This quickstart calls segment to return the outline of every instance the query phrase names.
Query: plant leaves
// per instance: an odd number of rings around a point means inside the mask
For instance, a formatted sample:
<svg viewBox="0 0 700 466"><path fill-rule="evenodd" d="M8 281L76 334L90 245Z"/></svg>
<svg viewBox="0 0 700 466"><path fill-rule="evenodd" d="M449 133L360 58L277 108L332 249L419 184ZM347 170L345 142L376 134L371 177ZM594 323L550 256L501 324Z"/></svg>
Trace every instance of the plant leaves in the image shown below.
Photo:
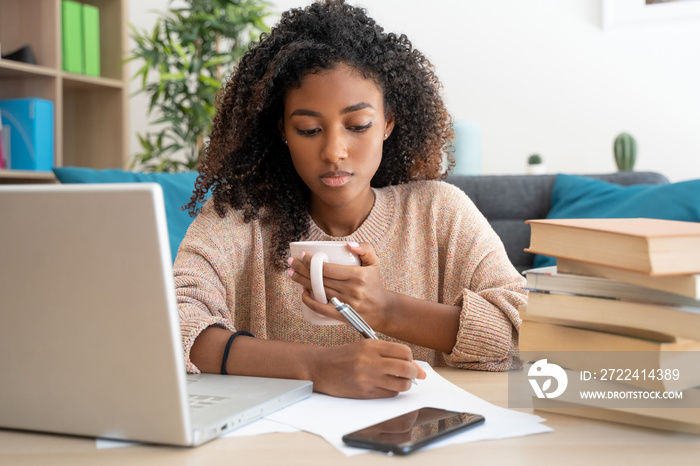
<svg viewBox="0 0 700 466"><path fill-rule="evenodd" d="M132 157L131 165L147 171L175 171L195 169L198 163L199 151L204 145L200 142L209 134L214 113L216 94L221 87L221 79L231 73L237 61L247 50L249 42L258 38L261 32L270 32L263 20L270 15L271 3L264 0L188 0L159 13L151 32L130 25L130 36L135 44L125 62L142 62L132 78L140 80L141 88L133 94L146 94L149 98L148 113L153 116L148 125L155 131L138 135L141 151Z"/></svg>

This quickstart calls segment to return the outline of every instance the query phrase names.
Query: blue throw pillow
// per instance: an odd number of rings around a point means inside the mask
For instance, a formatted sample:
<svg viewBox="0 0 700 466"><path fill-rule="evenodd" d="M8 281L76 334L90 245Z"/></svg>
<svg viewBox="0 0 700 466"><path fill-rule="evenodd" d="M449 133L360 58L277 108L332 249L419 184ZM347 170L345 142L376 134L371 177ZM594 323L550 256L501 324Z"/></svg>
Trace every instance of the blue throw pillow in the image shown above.
<svg viewBox="0 0 700 466"><path fill-rule="evenodd" d="M559 174L555 180L551 197L551 209L547 216L548 219L575 218L636 218L641 217L674 220L700 222L700 180L693 180L675 183L652 185L641 185L623 186L583 176ZM533 267L543 267L557 264L555 258L536 254Z"/></svg>
<svg viewBox="0 0 700 466"><path fill-rule="evenodd" d="M159 184L163 191L171 252L174 261L180 243L184 237L192 219L187 211L182 211L181 207L188 203L192 194L198 173L194 172L170 173L141 173L115 169L99 170L76 167L57 167L53 169L56 176L61 183L117 183L154 182Z"/></svg>

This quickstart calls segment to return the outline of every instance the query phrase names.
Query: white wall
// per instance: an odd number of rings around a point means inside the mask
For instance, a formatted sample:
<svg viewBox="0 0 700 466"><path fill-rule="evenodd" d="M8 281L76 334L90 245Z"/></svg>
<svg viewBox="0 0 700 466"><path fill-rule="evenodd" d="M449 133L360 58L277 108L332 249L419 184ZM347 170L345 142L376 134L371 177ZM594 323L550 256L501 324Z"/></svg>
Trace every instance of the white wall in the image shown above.
<svg viewBox="0 0 700 466"><path fill-rule="evenodd" d="M148 121L151 119L147 116L148 100L145 95L135 94L140 88L140 80L132 80L130 83L130 91L133 95L130 99L130 158L137 154L141 149L136 133L145 134L148 129ZM158 16L158 11L163 11L167 10L169 4L169 0L130 0L128 7L129 23L133 26L140 30L143 29L151 31ZM143 63L131 62L129 65L129 75L131 78Z"/></svg>
<svg viewBox="0 0 700 466"><path fill-rule="evenodd" d="M362 5L386 30L407 34L413 44L433 62L444 85L445 100L454 118L475 120L482 129L482 171L486 174L515 174L524 172L526 156L536 151L543 156L550 172L587 173L615 171L611 141L622 131L630 132L637 139L639 150L636 170L658 170L674 181L700 178L700 21L698 17L639 24L604 30L601 26L601 0L365 0L350 2ZM147 25L155 16L144 14L149 8L166 8L167 0L132 0L130 15L132 23ZM143 102L132 98L132 127L135 131L145 123ZM308 4L310 0L273 0L278 11Z"/></svg>

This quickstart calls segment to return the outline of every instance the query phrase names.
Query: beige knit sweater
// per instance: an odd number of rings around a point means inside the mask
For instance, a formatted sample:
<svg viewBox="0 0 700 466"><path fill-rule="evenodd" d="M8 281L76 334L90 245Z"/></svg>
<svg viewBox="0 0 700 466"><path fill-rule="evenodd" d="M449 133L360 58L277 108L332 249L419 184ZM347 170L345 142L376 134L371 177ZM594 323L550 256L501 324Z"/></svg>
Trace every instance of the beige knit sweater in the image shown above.
<svg viewBox="0 0 700 466"><path fill-rule="evenodd" d="M329 237L312 220L309 235L301 240L329 240L370 242L379 257L383 284L386 289L430 301L461 306L460 325L455 346L449 354L410 344L415 359L427 361L433 366L448 365L464 368L486 370L508 370L517 360L517 332L521 324L516 308L527 301L523 278L509 262L501 241L467 196L456 187L440 181L424 181L375 189L376 199L370 215L352 235L340 238ZM328 346L350 343L362 337L348 325L318 326L305 322L301 315L299 286L285 272L272 267L269 262L269 229L261 221L243 222L242 212L230 210L223 219L217 215L210 199L193 222L180 246L174 266L174 272L185 357L188 371L198 373L198 368L188 359L192 344L201 331L212 324L232 330L246 330L261 338ZM392 338L379 334L380 338L396 341Z"/></svg>

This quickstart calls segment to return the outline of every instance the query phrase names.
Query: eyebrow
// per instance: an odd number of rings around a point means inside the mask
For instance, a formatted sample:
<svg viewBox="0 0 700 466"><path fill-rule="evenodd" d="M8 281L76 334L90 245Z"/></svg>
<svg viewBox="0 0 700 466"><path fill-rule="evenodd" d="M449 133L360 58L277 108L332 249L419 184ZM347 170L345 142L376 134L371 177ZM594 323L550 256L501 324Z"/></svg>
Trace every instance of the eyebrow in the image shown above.
<svg viewBox="0 0 700 466"><path fill-rule="evenodd" d="M366 102L362 102L349 106L340 111L341 114L346 114L361 110L367 108L374 108L372 105ZM303 116L318 117L316 118L323 117L321 113L312 110L304 109L297 109L290 114L290 116Z"/></svg>

